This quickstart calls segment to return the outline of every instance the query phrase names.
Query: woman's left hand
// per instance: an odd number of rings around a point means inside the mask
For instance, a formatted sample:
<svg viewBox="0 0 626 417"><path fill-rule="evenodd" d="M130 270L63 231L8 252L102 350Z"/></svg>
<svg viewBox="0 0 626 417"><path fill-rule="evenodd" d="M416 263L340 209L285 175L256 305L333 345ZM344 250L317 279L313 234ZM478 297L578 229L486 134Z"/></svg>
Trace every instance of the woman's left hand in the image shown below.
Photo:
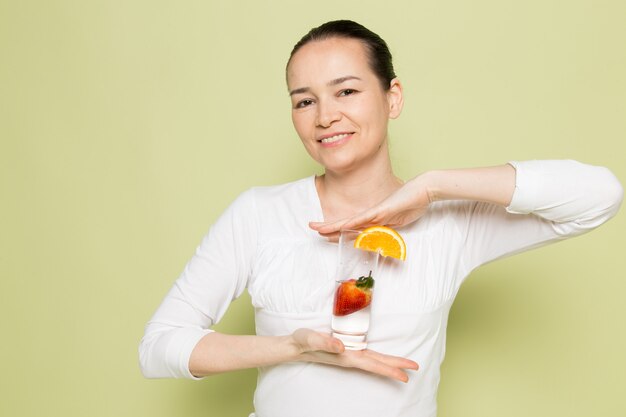
<svg viewBox="0 0 626 417"><path fill-rule="evenodd" d="M310 222L309 226L325 237L336 238L341 230L352 229L361 229L375 225L386 225L394 228L403 226L415 221L425 214L432 200L427 188L419 176L405 183L405 184L380 203L352 217L331 222Z"/></svg>
<svg viewBox="0 0 626 417"><path fill-rule="evenodd" d="M346 350L341 341L327 334L304 328L296 330L290 337L293 345L297 350L296 360L319 363L343 367L356 368L378 375L404 382L408 382L409 378L408 370L418 370L419 366L415 361L405 358L381 353L367 349L361 350Z"/></svg>
<svg viewBox="0 0 626 417"><path fill-rule="evenodd" d="M332 222L309 222L310 227L325 236L335 240L340 230L351 229L360 229L375 225L386 225L392 227L400 227L415 221L425 214L430 204L435 201L446 200L468 200L479 201L496 204L505 207L510 204L516 185L516 172L511 164L489 167L428 171L407 182L400 188L380 203L350 218Z"/></svg>

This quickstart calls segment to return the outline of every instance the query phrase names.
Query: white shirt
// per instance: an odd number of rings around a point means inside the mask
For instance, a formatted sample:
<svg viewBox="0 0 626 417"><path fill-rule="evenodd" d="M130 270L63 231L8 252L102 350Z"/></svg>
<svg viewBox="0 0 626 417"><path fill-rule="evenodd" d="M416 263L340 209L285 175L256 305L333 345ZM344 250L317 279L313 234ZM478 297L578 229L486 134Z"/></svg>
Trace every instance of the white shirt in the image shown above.
<svg viewBox="0 0 626 417"><path fill-rule="evenodd" d="M419 363L420 368L406 384L358 370L313 363L294 362L260 368L255 400L256 417L317 417L321 416L400 417L431 417L436 415L436 397L445 347L448 313L461 284L473 269L492 260L586 232L600 225L616 213L621 202L623 191L617 179L605 168L584 165L574 161L528 161L510 163L516 168L516 188L509 208L469 201L450 201L433 203L425 217L399 230L407 245L407 261L384 259L376 277L376 289L372 304L372 321L368 336L368 348L384 353L409 358ZM140 346L140 363L145 377L192 377L188 367L191 352L196 344L225 313L231 301L248 289L255 311L257 335L286 335L303 327L329 333L330 328L337 248L308 227L308 221L322 220L323 216L313 177L278 186L253 188L242 194L214 224L148 324Z"/></svg>

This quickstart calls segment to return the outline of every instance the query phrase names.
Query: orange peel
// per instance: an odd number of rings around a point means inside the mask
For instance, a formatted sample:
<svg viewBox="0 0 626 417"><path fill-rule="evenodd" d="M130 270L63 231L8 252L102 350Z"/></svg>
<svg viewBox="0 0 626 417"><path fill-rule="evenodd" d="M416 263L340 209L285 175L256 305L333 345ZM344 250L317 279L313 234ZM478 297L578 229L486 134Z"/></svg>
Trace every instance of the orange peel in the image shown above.
<svg viewBox="0 0 626 417"><path fill-rule="evenodd" d="M361 231L355 240L354 247L359 249L377 252L382 256L400 259L404 261L406 258L406 245L401 235L395 230L386 226L372 226Z"/></svg>

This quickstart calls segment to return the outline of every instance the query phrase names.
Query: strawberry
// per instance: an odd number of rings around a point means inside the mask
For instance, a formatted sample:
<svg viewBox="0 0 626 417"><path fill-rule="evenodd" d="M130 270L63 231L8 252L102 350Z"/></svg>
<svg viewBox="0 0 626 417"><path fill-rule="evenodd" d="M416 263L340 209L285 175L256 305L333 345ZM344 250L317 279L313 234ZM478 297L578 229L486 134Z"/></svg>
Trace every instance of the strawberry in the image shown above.
<svg viewBox="0 0 626 417"><path fill-rule="evenodd" d="M370 272L367 277L363 276L357 279L352 279L341 281L335 295L334 309L333 314L337 316L344 316L362 309L370 305L372 296L372 289L374 285L374 280Z"/></svg>

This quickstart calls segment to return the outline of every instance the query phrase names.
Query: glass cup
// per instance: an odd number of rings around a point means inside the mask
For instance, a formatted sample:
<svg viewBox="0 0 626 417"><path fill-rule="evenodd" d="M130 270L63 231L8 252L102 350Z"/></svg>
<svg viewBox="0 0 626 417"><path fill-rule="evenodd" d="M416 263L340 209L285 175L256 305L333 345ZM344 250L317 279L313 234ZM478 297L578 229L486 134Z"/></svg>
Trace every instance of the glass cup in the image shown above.
<svg viewBox="0 0 626 417"><path fill-rule="evenodd" d="M360 232L353 230L341 231L338 248L338 263L336 275L336 281L333 304L332 327L332 335L342 341L348 350L364 350L367 346L367 335L370 325L371 307L374 285L374 279L377 275L378 261L379 257L378 253L354 248L354 241Z"/></svg>

